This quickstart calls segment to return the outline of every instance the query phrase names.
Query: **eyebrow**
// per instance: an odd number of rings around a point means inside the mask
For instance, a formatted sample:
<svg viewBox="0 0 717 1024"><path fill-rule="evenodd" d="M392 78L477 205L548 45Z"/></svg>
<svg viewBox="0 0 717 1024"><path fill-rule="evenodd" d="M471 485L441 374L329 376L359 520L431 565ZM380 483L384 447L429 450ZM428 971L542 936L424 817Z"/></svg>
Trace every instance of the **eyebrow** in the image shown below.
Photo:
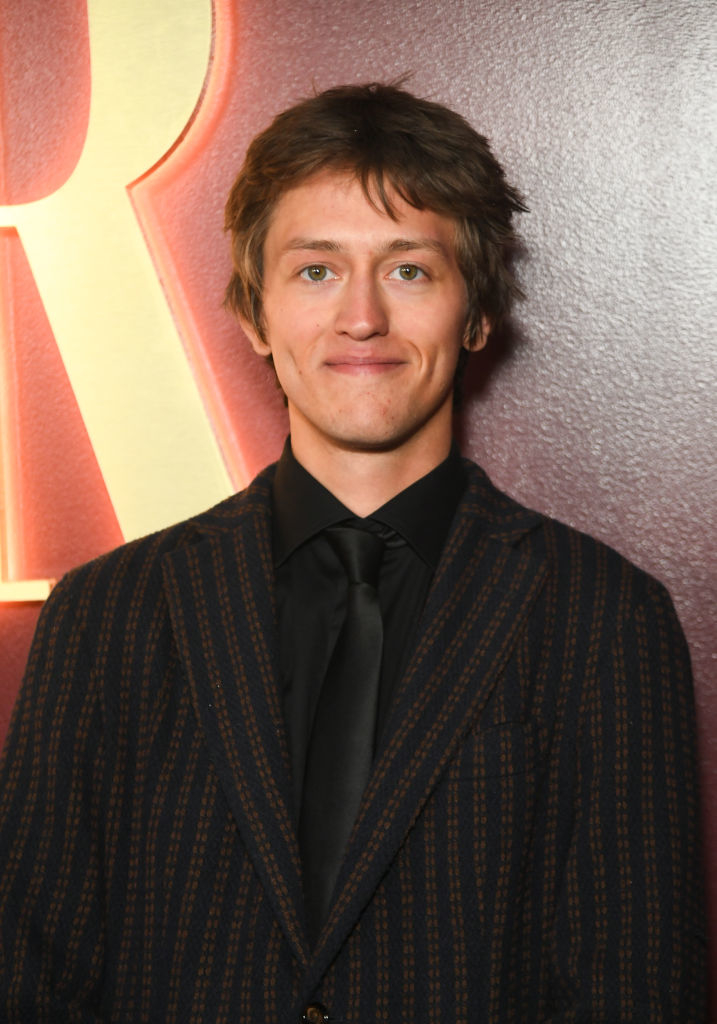
<svg viewBox="0 0 717 1024"><path fill-rule="evenodd" d="M444 245L435 239L428 237L421 237L417 238L403 238L393 239L380 248L379 252L387 254L394 252L406 252L426 250L436 253L444 258L448 258L448 254ZM330 239L319 239L299 236L290 240L284 248L284 252L301 251L342 253L347 250L340 242Z"/></svg>

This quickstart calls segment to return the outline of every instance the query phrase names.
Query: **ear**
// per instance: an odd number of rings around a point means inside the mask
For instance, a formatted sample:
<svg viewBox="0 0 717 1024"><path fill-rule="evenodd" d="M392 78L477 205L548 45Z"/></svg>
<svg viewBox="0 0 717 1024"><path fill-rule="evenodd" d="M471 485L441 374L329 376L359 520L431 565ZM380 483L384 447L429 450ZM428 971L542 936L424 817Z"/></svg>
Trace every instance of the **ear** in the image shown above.
<svg viewBox="0 0 717 1024"><path fill-rule="evenodd" d="M486 344L491 331L492 325L490 320L486 316L482 316L480 325L480 329L471 335L466 332L463 342L463 347L470 352L475 352L484 348Z"/></svg>
<svg viewBox="0 0 717 1024"><path fill-rule="evenodd" d="M241 328L248 338L254 351L259 355L266 357L271 355L271 348L268 342L263 339L259 333L255 325L247 318L239 314L238 318Z"/></svg>

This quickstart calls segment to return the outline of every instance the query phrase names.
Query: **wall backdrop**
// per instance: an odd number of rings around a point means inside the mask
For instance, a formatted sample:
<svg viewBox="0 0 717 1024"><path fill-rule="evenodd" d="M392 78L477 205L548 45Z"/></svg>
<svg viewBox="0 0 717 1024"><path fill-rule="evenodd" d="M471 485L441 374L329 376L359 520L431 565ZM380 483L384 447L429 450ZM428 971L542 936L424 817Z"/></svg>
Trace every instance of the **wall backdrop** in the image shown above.
<svg viewBox="0 0 717 1024"><path fill-rule="evenodd" d="M280 109L313 91L339 82L385 80L411 72L410 88L459 109L485 135L528 201L517 270L527 296L509 332L476 359L470 371L461 427L463 449L516 498L607 541L669 586L688 636L695 672L704 786L706 856L713 934L717 929L717 509L715 206L708 175L715 153L717 8L711 0L519 0L501 5L481 0L371 0L359 5L310 0L123 0L1 0L0 49L0 742L5 732L39 609L51 583L68 568L130 538L197 511L244 484L279 452L286 428L284 409L269 375L221 304L230 261L221 221L224 200L250 138Z"/></svg>

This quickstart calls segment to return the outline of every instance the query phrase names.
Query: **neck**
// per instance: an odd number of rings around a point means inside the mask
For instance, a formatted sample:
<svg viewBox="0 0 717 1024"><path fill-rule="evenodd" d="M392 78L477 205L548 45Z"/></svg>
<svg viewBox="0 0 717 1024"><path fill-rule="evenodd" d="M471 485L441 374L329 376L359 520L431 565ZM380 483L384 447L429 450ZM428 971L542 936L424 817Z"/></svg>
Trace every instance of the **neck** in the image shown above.
<svg viewBox="0 0 717 1024"><path fill-rule="evenodd" d="M292 450L297 461L355 515L361 517L368 516L410 485L431 471L448 456L451 444L451 434L446 435L441 444L419 445L405 444L392 450L342 448L327 444L323 449L314 445L306 447L292 434Z"/></svg>

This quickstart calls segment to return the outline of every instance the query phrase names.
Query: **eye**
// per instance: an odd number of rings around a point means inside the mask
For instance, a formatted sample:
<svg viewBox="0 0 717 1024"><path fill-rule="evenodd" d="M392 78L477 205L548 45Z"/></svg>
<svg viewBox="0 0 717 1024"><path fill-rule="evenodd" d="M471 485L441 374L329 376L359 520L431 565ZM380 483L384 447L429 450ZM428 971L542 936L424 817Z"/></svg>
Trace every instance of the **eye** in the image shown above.
<svg viewBox="0 0 717 1024"><path fill-rule="evenodd" d="M326 280L333 276L329 268L321 264L315 264L303 268L300 272L300 276L307 280L318 283Z"/></svg>
<svg viewBox="0 0 717 1024"><path fill-rule="evenodd" d="M390 276L398 276L401 280L408 281L413 281L425 275L423 270L415 265L408 263L406 264L402 264L393 271Z"/></svg>

